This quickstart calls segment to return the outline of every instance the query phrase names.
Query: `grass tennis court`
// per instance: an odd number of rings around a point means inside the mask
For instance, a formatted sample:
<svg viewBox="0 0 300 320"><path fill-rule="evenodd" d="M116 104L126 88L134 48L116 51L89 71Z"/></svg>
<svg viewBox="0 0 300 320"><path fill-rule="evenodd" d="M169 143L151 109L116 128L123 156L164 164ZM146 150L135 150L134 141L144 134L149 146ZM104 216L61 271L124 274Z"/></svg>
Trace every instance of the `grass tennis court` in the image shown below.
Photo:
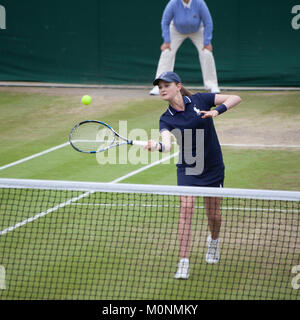
<svg viewBox="0 0 300 320"><path fill-rule="evenodd" d="M119 121L127 121L129 131L136 128L145 129L150 134L151 128L157 129L159 116L165 109L165 103L157 98L152 98L140 89L135 95L122 90L103 93L99 90L69 89L65 93L63 89L57 90L45 89L40 93L25 93L15 90L6 91L2 87L0 96L1 116L1 152L0 167L45 150L67 142L70 130L77 122L87 119L105 120L118 130ZM229 144L296 145L300 146L300 135L299 131L300 115L298 103L300 96L300 92L240 92L243 102L239 107L214 120L221 144ZM223 150L226 169L226 187L299 190L300 173L299 162L300 148L240 148L224 146ZM0 177L69 180L109 182L143 166L143 164L104 165L100 166L94 156L77 153L69 145L57 150L18 165L0 171ZM174 164L156 166L124 181L129 183L176 184L176 170ZM90 106L83 106L80 102L81 94L87 92L95 99Z"/></svg>
<svg viewBox="0 0 300 320"><path fill-rule="evenodd" d="M193 226L195 232L190 257L193 262L192 275L188 281L174 281L173 272L177 262L177 247L176 234L179 209L179 198L147 195L109 194L104 192L91 194L79 200L52 212L5 234L1 235L0 247L2 264L7 267L8 290L1 291L3 299L121 299L170 299L297 299L297 291L290 286L290 276L287 270L298 263L296 252L289 245L295 243L299 230L299 207L287 207L283 202L279 210L274 201L237 201L226 199L223 203L223 228L222 247L223 257L218 265L207 266L203 258L205 254L205 238L207 228L202 199L198 201ZM0 209L10 213L0 219L5 224L0 228L6 228L18 222L54 207L60 203L79 196L79 192L45 190L17 190L12 193L1 189L1 199L6 198L5 207L0 205ZM287 239L285 231L290 234Z"/></svg>
<svg viewBox="0 0 300 320"><path fill-rule="evenodd" d="M278 275L266 274L253 274L253 280L250 284L245 278L243 289L235 287L243 274L238 259L231 250L230 245L233 240L226 237L226 229L232 236L258 221L264 221L263 211L253 216L244 209L243 213L225 209L224 218L230 217L231 225L224 225L224 249L227 253L226 259L234 264L221 264L212 269L210 276L216 279L216 287L223 288L214 292L205 278L206 267L204 263L195 265L195 273L206 289L205 294L198 292L192 280L185 282L175 282L168 272L162 274L160 288L151 285L151 275L159 274L159 267L150 252L160 252L160 257L166 264L165 270L171 270L177 264L176 247L177 210L174 203L174 216L159 216L155 210L149 218L147 208L129 208L127 214L117 208L111 208L108 215L104 207L99 207L97 216L89 211L89 204L93 204L93 195L70 206L62 217L60 209L23 226L0 237L1 265L24 266L24 285L31 288L31 293L26 299L71 299L75 297L84 300L87 289L94 299L135 299L130 286L122 284L122 274L132 280L131 284L143 299L158 299L162 294L169 299L177 299L175 292L183 292L188 289L195 299L220 299L227 298L242 299L249 296L253 287L262 293L257 299L271 298L286 299L284 295L275 292L274 297L267 296L258 280L267 285L276 281ZM94 119L106 121L118 130L119 121L127 121L128 129L144 128L150 135L150 130L158 127L158 118L165 108L165 103L140 91L80 89L50 89L34 90L1 88L0 97L1 167L65 143L72 127L81 120ZM300 117L299 104L300 92L237 92L244 99L240 106L216 119L215 123L222 147L226 169L225 187L236 188L286 190L300 191L300 135L299 131ZM143 164L111 164L99 165L94 155L80 154L67 145L58 149L4 169L0 170L0 178L12 178L110 182L147 165ZM176 185L175 157L170 164L159 164L121 181L125 183ZM1 217L1 230L47 209L47 204L37 198L37 211L27 211L26 207L12 207L13 215ZM203 247L193 249L192 255L196 259L203 254L205 243L204 233L206 229L204 213L200 209L195 222L195 241L203 242ZM11 299L22 296L22 288L18 293L9 291L9 281L16 281L21 270L7 268L7 290L0 292L0 298ZM253 245L251 253L247 258L247 269L250 274L254 269L255 257L263 252L264 248ZM153 269L143 287L139 286L140 270L147 270L143 263L152 264ZM92 105L85 107L80 102L80 98L86 92L94 98ZM131 233L135 229L138 246L123 238L122 234ZM165 235L172 245L166 248L154 240L160 236L163 242ZM46 277L50 269L52 273L57 272L55 285ZM127 258L140 266L139 271L125 264ZM292 276L281 269L281 275L285 282L290 282ZM299 212L291 214L289 221L299 222ZM286 295L295 300L297 291L291 289ZM62 268L73 279L72 283L66 282ZM145 254L145 260L138 260L137 252ZM274 215L274 223L280 225L280 216ZM18 196L26 200L26 192L22 190ZM59 201L71 198L66 192ZM276 239L267 239L266 243L276 244ZM22 255L24 249L29 254L26 261ZM129 152L129 147L122 147L119 152ZM283 241L280 227L277 241ZM275 255L272 261L278 262L281 257ZM153 238L148 240L143 237L149 233ZM291 233L294 237L298 230L292 229ZM106 269L100 267L106 259ZM111 205L117 199L108 199ZM138 156L145 151L136 150ZM230 279L225 283L221 282L223 278ZM247 243L240 250L247 250ZM6 209L0 207L3 216ZM114 241L115 237L124 241ZM296 265L300 261L291 261ZM44 252L43 256L35 253ZM172 287L172 293L167 292ZM130 251L132 245L135 249Z"/></svg>

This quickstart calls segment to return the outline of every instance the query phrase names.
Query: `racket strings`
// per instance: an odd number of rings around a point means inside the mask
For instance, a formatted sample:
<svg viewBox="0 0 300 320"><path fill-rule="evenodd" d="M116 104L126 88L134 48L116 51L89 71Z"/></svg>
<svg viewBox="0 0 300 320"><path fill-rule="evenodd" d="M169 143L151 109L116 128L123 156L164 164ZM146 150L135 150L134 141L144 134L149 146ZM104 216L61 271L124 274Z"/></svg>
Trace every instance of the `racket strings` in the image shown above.
<svg viewBox="0 0 300 320"><path fill-rule="evenodd" d="M98 123L89 122L91 123L86 123L77 127L72 134L72 142L75 147L80 150L84 152L92 152L101 150L106 148L111 145L115 142L115 135L113 131L106 127Z"/></svg>

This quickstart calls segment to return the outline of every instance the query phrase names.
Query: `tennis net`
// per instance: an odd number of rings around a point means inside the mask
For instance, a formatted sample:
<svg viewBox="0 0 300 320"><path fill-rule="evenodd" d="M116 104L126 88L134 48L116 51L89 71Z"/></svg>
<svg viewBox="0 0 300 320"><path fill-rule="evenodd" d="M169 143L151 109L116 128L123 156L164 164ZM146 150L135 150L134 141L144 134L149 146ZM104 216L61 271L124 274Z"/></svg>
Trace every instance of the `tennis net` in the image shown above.
<svg viewBox="0 0 300 320"><path fill-rule="evenodd" d="M36 180L0 179L0 299L31 299L164 300L232 299L299 299L300 247L300 192L166 186ZM179 262L179 234L179 219L184 212L183 199L193 199L191 226L189 245L189 278L184 280L174 278ZM208 209L207 198L212 203L221 199L221 225L219 243L219 263L207 263L206 256L208 251L207 238L210 233L207 214L217 210L213 205Z"/></svg>

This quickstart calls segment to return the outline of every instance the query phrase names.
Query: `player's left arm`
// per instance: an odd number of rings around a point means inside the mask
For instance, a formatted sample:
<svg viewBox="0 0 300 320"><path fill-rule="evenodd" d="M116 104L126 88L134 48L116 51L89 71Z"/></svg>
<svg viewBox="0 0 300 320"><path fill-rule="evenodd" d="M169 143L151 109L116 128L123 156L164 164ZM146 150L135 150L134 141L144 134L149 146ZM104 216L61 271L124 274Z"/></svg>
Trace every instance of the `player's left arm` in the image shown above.
<svg viewBox="0 0 300 320"><path fill-rule="evenodd" d="M238 95L230 95L216 94L215 97L214 104L218 106L214 109L209 111L201 111L203 114L202 118L216 117L217 116L222 113L223 113L228 110L239 104L242 100Z"/></svg>

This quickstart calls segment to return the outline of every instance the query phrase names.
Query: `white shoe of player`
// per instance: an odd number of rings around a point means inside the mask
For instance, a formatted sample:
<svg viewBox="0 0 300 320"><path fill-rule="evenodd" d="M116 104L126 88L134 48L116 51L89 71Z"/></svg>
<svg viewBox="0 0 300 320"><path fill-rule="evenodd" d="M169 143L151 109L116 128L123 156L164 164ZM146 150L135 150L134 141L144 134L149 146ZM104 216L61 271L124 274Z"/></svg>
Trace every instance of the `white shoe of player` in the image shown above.
<svg viewBox="0 0 300 320"><path fill-rule="evenodd" d="M210 237L212 236L208 236L207 241L208 250L206 256L206 262L210 264L215 264L219 262L219 239L214 240Z"/></svg>
<svg viewBox="0 0 300 320"><path fill-rule="evenodd" d="M149 95L159 95L159 90L158 86L154 86L153 88L149 93Z"/></svg>
<svg viewBox="0 0 300 320"><path fill-rule="evenodd" d="M187 259L181 259L178 264L178 269L174 277L176 279L188 279L189 275L189 260Z"/></svg>

